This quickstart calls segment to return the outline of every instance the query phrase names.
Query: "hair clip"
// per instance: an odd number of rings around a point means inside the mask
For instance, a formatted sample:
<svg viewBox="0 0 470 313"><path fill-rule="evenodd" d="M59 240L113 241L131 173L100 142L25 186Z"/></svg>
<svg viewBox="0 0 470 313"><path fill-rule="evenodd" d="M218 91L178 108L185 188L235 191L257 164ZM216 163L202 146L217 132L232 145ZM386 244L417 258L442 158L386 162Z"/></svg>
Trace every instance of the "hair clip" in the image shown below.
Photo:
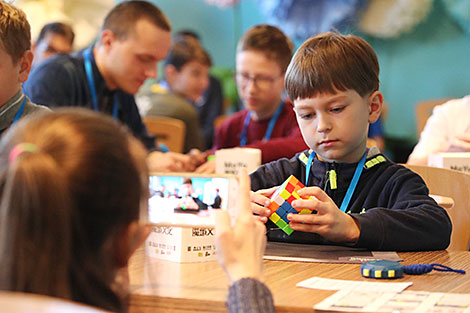
<svg viewBox="0 0 470 313"><path fill-rule="evenodd" d="M21 154L25 152L29 152L32 153L37 151L37 146L31 143L22 143L15 145L12 149L9 154L9 162L10 164L18 158Z"/></svg>

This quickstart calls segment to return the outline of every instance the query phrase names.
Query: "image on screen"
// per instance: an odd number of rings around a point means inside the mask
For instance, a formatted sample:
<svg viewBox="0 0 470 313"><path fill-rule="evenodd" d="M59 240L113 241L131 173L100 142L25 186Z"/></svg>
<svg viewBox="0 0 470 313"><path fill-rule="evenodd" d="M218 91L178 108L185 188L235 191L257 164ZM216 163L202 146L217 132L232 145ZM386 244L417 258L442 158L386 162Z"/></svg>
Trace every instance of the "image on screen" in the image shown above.
<svg viewBox="0 0 470 313"><path fill-rule="evenodd" d="M190 223L199 224L201 220L210 215L210 211L217 209L227 209L230 184L230 179L226 177L189 177L152 175L149 182L150 200L149 198L148 218L149 222L154 223L168 222L173 223Z"/></svg>

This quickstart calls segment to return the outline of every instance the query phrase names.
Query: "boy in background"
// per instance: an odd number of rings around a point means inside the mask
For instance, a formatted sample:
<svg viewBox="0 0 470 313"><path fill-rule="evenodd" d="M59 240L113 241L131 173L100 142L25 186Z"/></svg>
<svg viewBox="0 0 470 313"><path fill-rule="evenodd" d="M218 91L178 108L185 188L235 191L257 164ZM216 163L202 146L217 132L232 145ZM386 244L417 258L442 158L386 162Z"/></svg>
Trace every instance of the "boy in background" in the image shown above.
<svg viewBox="0 0 470 313"><path fill-rule="evenodd" d="M187 153L192 149L203 149L204 145L200 127L199 117L195 107L193 105L202 95L206 89L209 83L208 75L211 62L207 54L197 40L180 36L175 39L164 61L164 65L165 81L159 84L152 85L149 90L142 91L137 98L137 103L142 116L161 116L179 119L185 123L186 127L183 153Z"/></svg>
<svg viewBox="0 0 470 313"><path fill-rule="evenodd" d="M240 40L237 47L236 62L236 81L240 97L246 109L231 115L221 126L216 129L212 151L227 148L240 147L259 148L262 153L262 164L284 157L291 157L300 151L304 150L306 146L303 140L292 109L292 104L286 102L283 96L284 86L284 75L292 55L293 46L289 38L278 28L268 25L258 25L249 29ZM214 172L216 163L212 160L200 166L196 171L203 172Z"/></svg>
<svg viewBox="0 0 470 313"><path fill-rule="evenodd" d="M214 123L217 117L221 116L223 114L224 106L224 96L221 82L216 76L209 74L209 82L207 87L200 99L196 102L194 104L199 116L200 126L205 145L205 150L212 148L214 133ZM202 45L200 36L195 31L188 29L177 31L176 35L194 39L198 41Z"/></svg>
<svg viewBox="0 0 470 313"><path fill-rule="evenodd" d="M33 58L33 54L31 50L31 39L30 26L23 11L3 1L0 1L0 134L2 133L20 118L37 111L49 111L46 107L35 105L22 93L22 83L26 81L29 75Z"/></svg>
<svg viewBox="0 0 470 313"><path fill-rule="evenodd" d="M266 207L269 195L292 174L308 187L298 191L300 196L312 198L296 200L291 203L297 209L306 208L317 211L312 214L288 214L287 218L294 232L288 236L269 220L267 225L269 240L303 243L338 243L375 250L387 250L406 251L445 249L449 244L452 225L448 215L428 194L428 190L422 179L411 171L390 161L375 147L368 149L366 145L369 124L377 120L382 109L383 97L379 89L379 67L375 51L363 39L351 35L345 36L330 32L310 38L297 51L286 73L286 89L289 96L293 100L296 116L305 141L311 149L300 153L290 160L284 159L262 166L252 174L252 190L260 190L252 195L252 208L265 222L270 213Z"/></svg>
<svg viewBox="0 0 470 313"><path fill-rule="evenodd" d="M43 26L36 41L33 45L32 49L34 52L33 68L50 57L57 54L69 54L72 52L75 35L71 26L67 24L59 22L52 22Z"/></svg>

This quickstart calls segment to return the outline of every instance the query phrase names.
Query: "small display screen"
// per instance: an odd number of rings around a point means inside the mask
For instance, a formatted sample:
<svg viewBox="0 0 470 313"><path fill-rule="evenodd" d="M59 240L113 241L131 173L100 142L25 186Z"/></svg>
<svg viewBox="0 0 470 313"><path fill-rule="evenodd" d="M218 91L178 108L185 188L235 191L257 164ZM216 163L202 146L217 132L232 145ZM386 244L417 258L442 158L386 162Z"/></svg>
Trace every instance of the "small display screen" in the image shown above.
<svg viewBox="0 0 470 313"><path fill-rule="evenodd" d="M218 177L212 176L208 177L200 176L179 176L162 174L160 175L151 175L149 182L149 190L150 196L148 206L148 222L156 224L189 224L193 225L206 224L213 224L213 220L210 218L212 210L227 209L231 200L228 198L236 192L237 184L237 180L233 177Z"/></svg>

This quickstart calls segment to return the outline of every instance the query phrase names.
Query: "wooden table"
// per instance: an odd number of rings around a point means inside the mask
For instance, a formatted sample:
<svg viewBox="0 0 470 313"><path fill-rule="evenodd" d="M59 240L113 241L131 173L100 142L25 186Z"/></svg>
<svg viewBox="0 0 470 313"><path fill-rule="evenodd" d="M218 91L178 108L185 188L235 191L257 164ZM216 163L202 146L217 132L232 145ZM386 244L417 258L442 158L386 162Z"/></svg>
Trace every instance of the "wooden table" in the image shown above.
<svg viewBox="0 0 470 313"><path fill-rule="evenodd" d="M197 263L177 263L145 257L143 248L138 250L131 259L129 267L130 279L130 312L226 312L225 303L229 283L223 271L216 261ZM313 306L335 292L331 291L301 288L295 286L298 282L314 276L329 278L364 281L369 279L361 277L359 264L334 264L269 261L265 260L264 265L266 283L273 293L277 312L314 312ZM458 251L436 251L426 252L398 253L404 260L401 264L430 263L441 263L454 268L467 270L467 275L434 271L420 276L413 276L407 275L403 278L394 280L394 282L401 282L410 281L414 283L406 290L418 290L440 292L470 293L470 252Z"/></svg>

